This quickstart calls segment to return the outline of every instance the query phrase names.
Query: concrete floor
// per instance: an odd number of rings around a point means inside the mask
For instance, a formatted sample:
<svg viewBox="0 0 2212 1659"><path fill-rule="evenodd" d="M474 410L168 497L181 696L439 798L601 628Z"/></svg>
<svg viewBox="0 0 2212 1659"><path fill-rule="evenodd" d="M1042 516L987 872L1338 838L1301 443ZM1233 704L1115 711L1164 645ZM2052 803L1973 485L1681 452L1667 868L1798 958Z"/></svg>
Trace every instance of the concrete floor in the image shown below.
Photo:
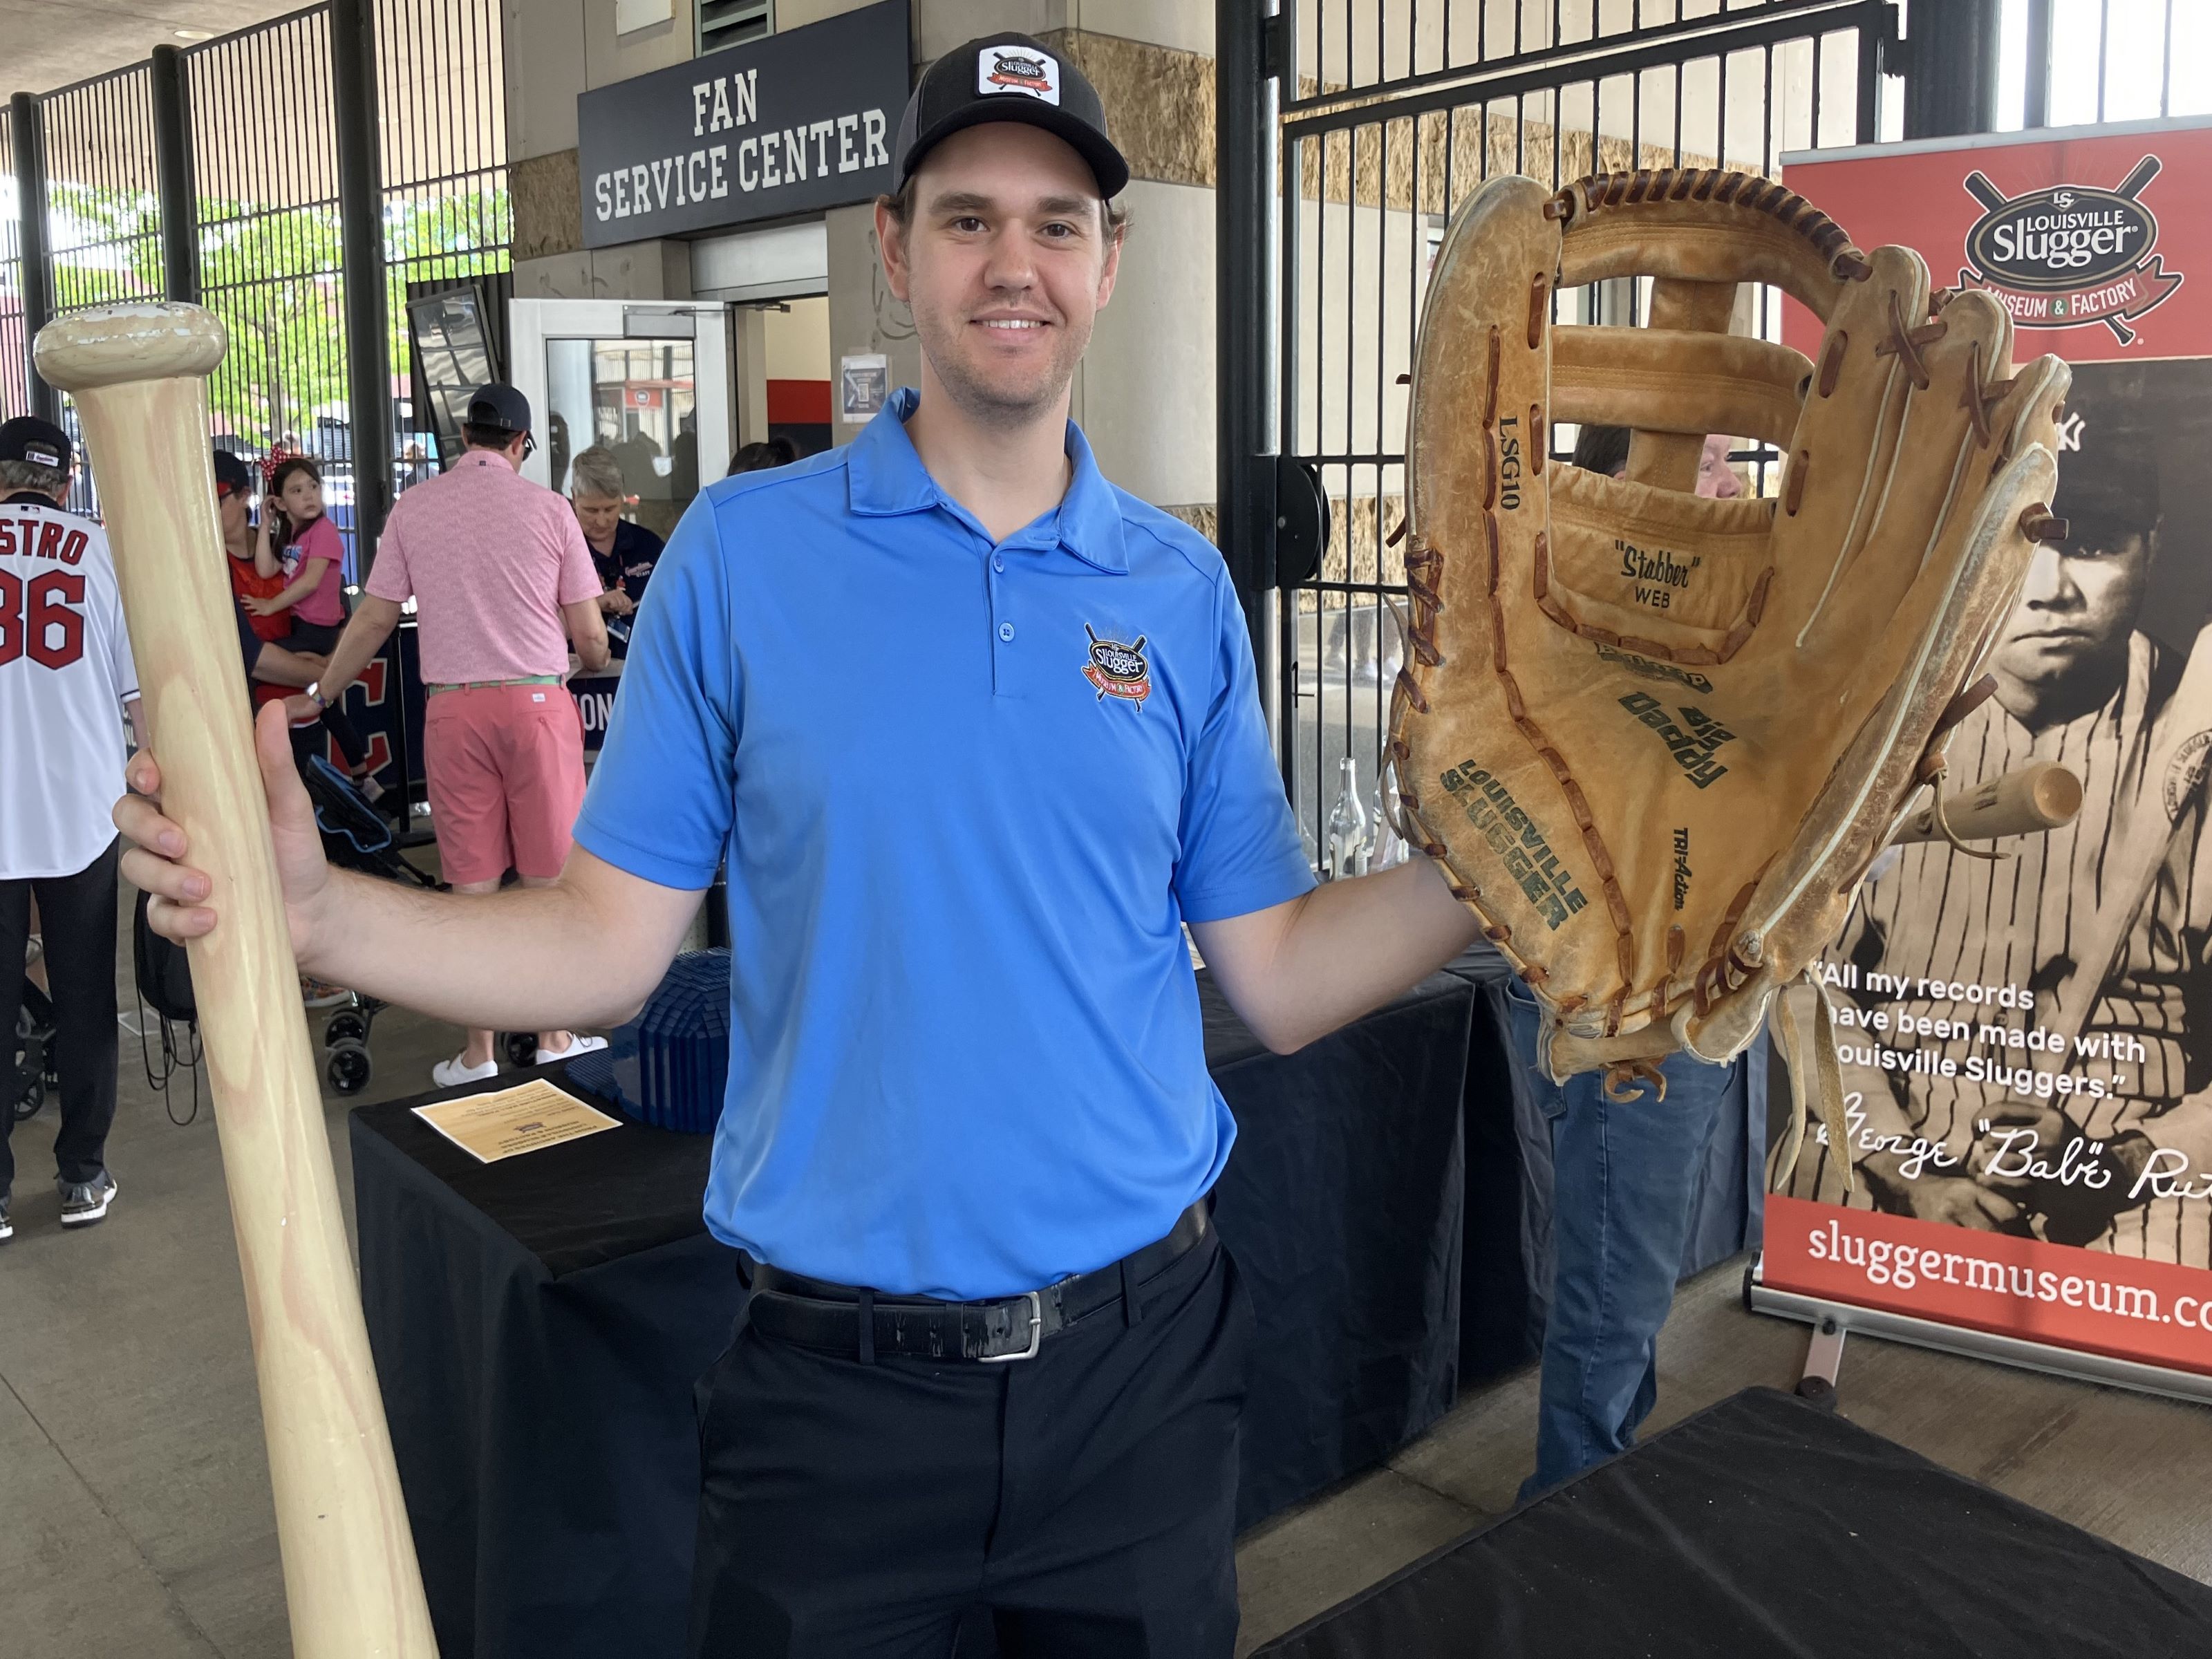
<svg viewBox="0 0 2212 1659"><path fill-rule="evenodd" d="M136 1037L125 1032L121 1104L111 1152L122 1195L107 1224L64 1237L49 1174L52 1109L17 1129L17 1236L0 1256L0 1650L16 1659L56 1659L97 1649L137 1659L275 1659L289 1647L243 1303L211 1116L175 1127L142 1075ZM1941 1462L2190 1575L2212 1583L2212 1411L1856 1338L1844 1353L1839 1395L1845 1415ZM1388 1463L1255 1530L1239 1549L1246 1652L1505 1509L1533 1460L1535 1376L1529 1371L1484 1389ZM1656 1429L1746 1386L1794 1382L1807 1342L1803 1327L1744 1313L1737 1300L1740 1261L1685 1285L1663 1339ZM360 1101L396 1097L426 1087L428 1066L459 1046L452 1030L395 1011L376 1026L377 1078ZM342 1103L325 1103L342 1193L351 1195ZM171 1102L180 1116L190 1101L187 1083Z"/></svg>

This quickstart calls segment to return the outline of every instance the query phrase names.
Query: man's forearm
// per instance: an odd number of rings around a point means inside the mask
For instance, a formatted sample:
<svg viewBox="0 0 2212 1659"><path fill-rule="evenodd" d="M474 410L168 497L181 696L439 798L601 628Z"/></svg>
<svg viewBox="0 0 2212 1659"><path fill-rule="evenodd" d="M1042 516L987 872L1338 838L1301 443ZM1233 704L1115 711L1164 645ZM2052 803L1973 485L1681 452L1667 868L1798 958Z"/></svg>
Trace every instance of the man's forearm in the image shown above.
<svg viewBox="0 0 2212 1659"><path fill-rule="evenodd" d="M563 884L476 896L423 891L334 869L313 931L319 943L302 957L301 965L309 974L459 1025L477 1029L527 1030L604 1027L629 1018L657 981L666 963L623 962L619 931L609 929L585 896Z"/></svg>
<svg viewBox="0 0 2212 1659"><path fill-rule="evenodd" d="M364 601L343 629L318 684L325 701L335 704L383 646L397 620L397 606L388 619L381 610L386 602Z"/></svg>
<svg viewBox="0 0 2212 1659"><path fill-rule="evenodd" d="M1233 1005L1265 1043L1279 1053L1300 1048L1398 995L1466 949L1480 934L1474 914L1451 896L1448 884L1431 859L1418 854L1406 864L1370 876L1326 884L1273 913L1193 927L1200 948Z"/></svg>
<svg viewBox="0 0 2212 1659"><path fill-rule="evenodd" d="M317 682L320 660L307 659L276 646L264 643L258 652L251 678L266 684L301 689Z"/></svg>

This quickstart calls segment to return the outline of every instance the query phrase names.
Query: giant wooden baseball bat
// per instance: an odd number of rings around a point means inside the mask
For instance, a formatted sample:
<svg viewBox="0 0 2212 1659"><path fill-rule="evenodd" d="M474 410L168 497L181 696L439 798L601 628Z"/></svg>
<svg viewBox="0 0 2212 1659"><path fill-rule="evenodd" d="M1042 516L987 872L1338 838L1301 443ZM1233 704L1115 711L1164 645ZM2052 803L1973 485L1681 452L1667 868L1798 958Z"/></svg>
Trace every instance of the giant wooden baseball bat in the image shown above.
<svg viewBox="0 0 2212 1659"><path fill-rule="evenodd" d="M74 395L93 460L163 786L164 811L185 828L193 863L210 875L219 924L189 951L252 1335L295 1654L307 1659L431 1659L436 1651L355 1283L252 742L213 486L204 378L224 356L226 331L210 312L182 304L131 304L75 313L40 331L33 355L45 380Z"/></svg>

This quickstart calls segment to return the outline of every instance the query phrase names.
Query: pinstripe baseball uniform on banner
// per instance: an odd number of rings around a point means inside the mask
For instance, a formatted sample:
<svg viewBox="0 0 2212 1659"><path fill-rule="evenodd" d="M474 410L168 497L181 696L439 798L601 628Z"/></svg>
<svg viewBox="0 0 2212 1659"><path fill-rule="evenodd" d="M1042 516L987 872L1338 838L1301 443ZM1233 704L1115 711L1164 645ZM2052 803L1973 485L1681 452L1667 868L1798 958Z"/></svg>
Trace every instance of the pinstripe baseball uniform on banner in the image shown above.
<svg viewBox="0 0 2212 1659"><path fill-rule="evenodd" d="M2159 458L2193 428L2194 382L2175 382L2167 365L2082 365L2064 422L2057 509L2072 526L2063 549L2042 550L1992 665L1999 691L1960 723L1948 748L1951 778L1961 791L2039 759L2064 764L2082 780L2084 804L2072 824L2010 842L1997 862L1967 856L1939 842L1905 847L1889 871L1867 884L1832 960L1847 1093L1856 1097L1853 1153L1862 1176L1849 1203L2185 1265L2212 1267L2212 848L2204 832L2212 741L2212 627L2184 651L2153 637L2142 623L2172 641L2172 600L2203 564L2196 538L2200 514L2169 512L2196 484ZM1799 1197L1840 1195L1840 1173L1826 1146L1809 1146L1790 1189Z"/></svg>
<svg viewBox="0 0 2212 1659"><path fill-rule="evenodd" d="M2101 708L2033 733L1992 699L1962 722L1949 752L1962 787L2045 759L2069 766L2085 781L2083 808L2073 824L2020 843L2014 857L1998 863L1961 856L1939 842L1906 847L1895 870L1868 885L1835 961L1856 965L1860 1007L2021 1031L2050 1028L2057 986L2075 968L2092 915L2112 897L2106 881L2141 884L2136 874L2107 868L2117 835L2133 813L2148 811L2172 819L2164 857L2081 1029L2061 1055L1954 1036L1895 1042L1921 1060L1948 1057L1960 1068L1954 1077L1847 1065L1845 1087L1879 1106L1878 1091L1902 1107L1910 1133L1941 1144L1963 1167L1978 1125L2012 1094L2004 1084L1970 1079L1968 1064L2110 1076L2112 1093L2064 1103L2091 1141L2110 1141L2130 1129L2163 1145L2159 1121L2212 1082L2212 1054L2190 1055L2185 1044L2192 1008L2211 1012L2212 848L2203 834L2207 775L2201 764L2174 781L2142 775L2152 726L2170 708L2180 659L2138 632L2130 639L2125 681ZM2212 1265L2212 1204L2173 1197L2127 1207L2096 1239L2064 1241L2195 1265ZM1908 980L2029 989L2036 1012L1909 994L1894 999L1865 986L1869 970ZM1809 1152L1791 1190L1811 1197L1826 1153ZM1865 1206L1870 1190L1863 1182L1850 1201ZM2212 1104L2191 1103L2187 1115L2212 1113ZM1868 1046L1847 1035L1847 1051Z"/></svg>

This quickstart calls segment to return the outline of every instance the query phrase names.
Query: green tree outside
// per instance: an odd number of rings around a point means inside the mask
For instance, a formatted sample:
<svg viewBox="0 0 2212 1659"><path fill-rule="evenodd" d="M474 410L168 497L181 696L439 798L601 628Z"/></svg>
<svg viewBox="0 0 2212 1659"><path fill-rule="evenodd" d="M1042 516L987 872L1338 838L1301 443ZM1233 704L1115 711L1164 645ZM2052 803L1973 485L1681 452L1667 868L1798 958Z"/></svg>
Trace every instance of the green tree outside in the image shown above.
<svg viewBox="0 0 2212 1659"><path fill-rule="evenodd" d="M217 425L260 450L289 434L305 434L321 415L347 416L348 373L339 214L335 202L277 209L203 197L197 204L201 302L222 319L230 335L230 350L211 380L209 393ZM383 358L394 376L410 373L411 359L406 329L405 289L410 282L457 280L508 270L513 212L505 188L486 187L387 195L384 213L389 335ZM158 199L154 195L57 182L49 185L55 309L59 310L162 295Z"/></svg>

